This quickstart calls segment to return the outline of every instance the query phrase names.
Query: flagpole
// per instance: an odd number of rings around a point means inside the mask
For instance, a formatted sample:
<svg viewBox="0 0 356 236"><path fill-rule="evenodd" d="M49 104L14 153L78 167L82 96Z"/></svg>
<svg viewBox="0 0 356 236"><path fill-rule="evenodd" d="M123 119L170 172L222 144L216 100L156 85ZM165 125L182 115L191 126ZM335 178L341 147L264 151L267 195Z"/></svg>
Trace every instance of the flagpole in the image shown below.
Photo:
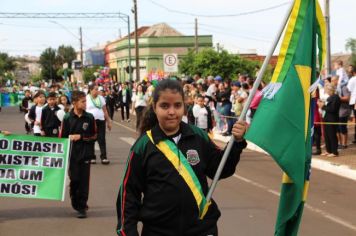
<svg viewBox="0 0 356 236"><path fill-rule="evenodd" d="M254 84L252 89L246 102L244 106L238 121L242 121L244 120L253 98L261 82L266 69L271 58L276 48L281 37L285 27L287 23L294 4L294 0L290 6L283 20L279 30L272 45L268 54L264 60L263 64ZM219 165L216 173L212 182L208 193L206 199L207 202L210 202L211 198L221 174L234 143L234 137L232 136L226 148L221 161Z"/></svg>

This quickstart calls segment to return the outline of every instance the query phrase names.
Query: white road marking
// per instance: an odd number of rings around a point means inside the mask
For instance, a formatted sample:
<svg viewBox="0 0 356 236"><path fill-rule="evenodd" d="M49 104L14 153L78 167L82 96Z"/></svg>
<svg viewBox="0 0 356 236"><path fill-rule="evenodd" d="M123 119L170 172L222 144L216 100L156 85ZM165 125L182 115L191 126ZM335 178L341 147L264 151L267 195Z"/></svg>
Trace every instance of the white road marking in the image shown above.
<svg viewBox="0 0 356 236"><path fill-rule="evenodd" d="M340 218L322 210L318 208L312 206L308 204L305 204L305 208L315 213L319 214L325 218L329 219L330 220L335 223L339 224L354 231L356 231L356 226L351 223L347 222ZM274 195L279 197L280 195L280 193L276 191L254 181L241 176L236 174L233 175L233 176L238 179L243 181L254 186L264 190Z"/></svg>
<svg viewBox="0 0 356 236"><path fill-rule="evenodd" d="M131 137L120 137L121 140L127 143L132 146L135 142L137 140Z"/></svg>
<svg viewBox="0 0 356 236"><path fill-rule="evenodd" d="M113 121L113 123L124 128L128 129L128 130L133 132L136 133L136 130L121 124L119 122Z"/></svg>

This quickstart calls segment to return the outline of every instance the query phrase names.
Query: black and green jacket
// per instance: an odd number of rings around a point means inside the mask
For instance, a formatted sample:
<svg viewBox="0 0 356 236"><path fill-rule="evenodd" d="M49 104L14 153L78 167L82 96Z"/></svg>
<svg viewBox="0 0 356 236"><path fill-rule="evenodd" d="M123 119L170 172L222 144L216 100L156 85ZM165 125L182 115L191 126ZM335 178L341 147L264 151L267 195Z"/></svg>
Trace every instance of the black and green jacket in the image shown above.
<svg viewBox="0 0 356 236"><path fill-rule="evenodd" d="M73 109L65 115L62 122L61 131L59 137L66 138L70 135L75 134L81 134L81 139L77 141L72 143L70 158L71 162L81 162L91 160L94 155L95 155L94 150L94 145L97 138L97 132L96 123L94 118L92 114L85 111L83 113L80 117L76 115L73 110Z"/></svg>
<svg viewBox="0 0 356 236"><path fill-rule="evenodd" d="M169 161L156 147L149 139L147 134L143 134L131 148L125 172L120 189L117 201L118 225L117 235L138 236L137 225L138 221L143 222L143 230L142 235L189 236L210 235L216 227L217 221L220 216L220 212L215 202L213 200L206 215L202 221L198 218L199 210L196 204L193 194L178 172ZM209 139L207 133L196 127L182 122L180 130L181 137L177 144L182 153L186 156L188 151L198 154L198 158L194 158L194 163L191 163L192 168L198 178L204 193L206 195L208 191L208 186L207 177L213 179L224 152ZM246 146L246 141L235 142L222 173L221 178L226 178L234 174L236 166L239 161L241 152ZM156 143L168 138L157 124L152 130L153 141Z"/></svg>
<svg viewBox="0 0 356 236"><path fill-rule="evenodd" d="M45 136L48 137L58 137L59 135L59 129L61 125L61 122L56 115L56 112L61 109L56 105L52 108L48 107L50 106L46 106L42 109L41 118L41 130L45 132Z"/></svg>

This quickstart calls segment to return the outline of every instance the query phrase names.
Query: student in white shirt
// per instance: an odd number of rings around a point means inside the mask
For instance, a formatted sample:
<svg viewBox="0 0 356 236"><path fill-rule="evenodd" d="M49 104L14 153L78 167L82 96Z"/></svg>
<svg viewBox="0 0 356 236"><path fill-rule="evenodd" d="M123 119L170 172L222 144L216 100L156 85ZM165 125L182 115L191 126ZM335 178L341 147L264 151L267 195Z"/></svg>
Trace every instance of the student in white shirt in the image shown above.
<svg viewBox="0 0 356 236"><path fill-rule="evenodd" d="M206 132L210 132L212 129L212 120L211 111L208 106L205 106L204 103L204 98L202 95L198 95L197 98L196 103L193 107L193 114L195 118L195 125L200 128L206 131Z"/></svg>
<svg viewBox="0 0 356 236"><path fill-rule="evenodd" d="M143 88L141 84L138 84L135 93L133 93L132 100L132 109L135 110L136 116L136 130L138 130L143 114L143 110L147 107L147 103L148 99L146 95L143 91Z"/></svg>
<svg viewBox="0 0 356 236"><path fill-rule="evenodd" d="M353 111L354 115L355 118L356 116L356 68L354 67L353 66L351 73L352 71L352 77L349 81L347 87L348 89L351 93L351 95L349 103ZM355 127L355 133L353 143L356 143L356 124ZM355 121L356 123L356 118Z"/></svg>
<svg viewBox="0 0 356 236"><path fill-rule="evenodd" d="M106 130L105 123L110 131L113 124L107 112L105 100L103 96L99 95L98 86L92 83L89 87L89 93L86 97L87 102L86 111L93 115L96 122L97 132L97 140L99 144L100 152L100 158L102 164L106 165L110 163L107 158L106 145L106 140L105 136L106 134ZM96 158L94 155L91 161L92 164L96 164Z"/></svg>
<svg viewBox="0 0 356 236"><path fill-rule="evenodd" d="M34 101L36 105L33 105L30 109L28 116L28 118L32 121L34 125L33 128L33 132L35 136L39 136L44 135L44 131L43 133L41 133L41 129L40 124L41 126L41 121L42 109L45 103L45 99L46 99L45 95L43 91L39 90L34 96Z"/></svg>

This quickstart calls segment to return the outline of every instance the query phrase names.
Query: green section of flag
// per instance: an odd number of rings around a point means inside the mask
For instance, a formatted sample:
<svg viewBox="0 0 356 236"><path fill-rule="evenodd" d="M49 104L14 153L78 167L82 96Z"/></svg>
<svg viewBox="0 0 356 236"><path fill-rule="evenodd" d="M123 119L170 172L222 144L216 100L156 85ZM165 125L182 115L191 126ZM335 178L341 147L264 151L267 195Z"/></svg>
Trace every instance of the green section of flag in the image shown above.
<svg viewBox="0 0 356 236"><path fill-rule="evenodd" d="M57 200L64 200L65 190L65 183L70 144L69 139L14 135L5 136L0 134L0 197L8 197L31 198Z"/></svg>
<svg viewBox="0 0 356 236"><path fill-rule="evenodd" d="M259 146L269 153L281 168L288 178L284 178L282 185L278 214L275 229L275 235L297 235L298 230L303 211L304 201L303 195L305 183L309 180L309 175L311 159L311 112L309 87L315 80L315 70L316 66L317 42L322 44L322 40L318 40L317 36L320 31L316 17L316 0L296 0L292 12L281 49L281 54L284 49L284 55L279 55L280 70L275 72L274 78L278 78L278 82L283 82L281 87L272 99L264 98L259 106L246 136L247 139ZM290 23L293 22L292 16L294 19L294 25Z"/></svg>
<svg viewBox="0 0 356 236"><path fill-rule="evenodd" d="M23 93L1 93L0 96L0 104L2 107L15 106L19 106L22 101L22 100L24 97Z"/></svg>

